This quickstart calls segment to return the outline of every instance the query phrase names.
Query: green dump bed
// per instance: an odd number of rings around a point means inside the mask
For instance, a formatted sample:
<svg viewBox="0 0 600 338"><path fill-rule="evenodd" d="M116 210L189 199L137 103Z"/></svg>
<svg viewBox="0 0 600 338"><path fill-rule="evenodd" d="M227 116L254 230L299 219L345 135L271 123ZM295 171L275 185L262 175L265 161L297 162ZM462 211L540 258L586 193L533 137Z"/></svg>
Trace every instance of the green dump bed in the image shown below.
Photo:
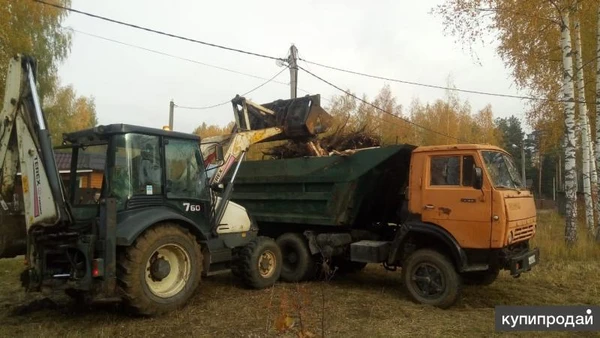
<svg viewBox="0 0 600 338"><path fill-rule="evenodd" d="M397 215L403 200L407 182L411 151L415 148L409 145L397 145L378 148L365 149L348 156L308 157L279 160L247 161L241 165L235 180L235 185L232 200L246 208L251 216L255 218L259 223L296 224L324 226L345 226L366 225L375 222L392 222Z"/></svg>

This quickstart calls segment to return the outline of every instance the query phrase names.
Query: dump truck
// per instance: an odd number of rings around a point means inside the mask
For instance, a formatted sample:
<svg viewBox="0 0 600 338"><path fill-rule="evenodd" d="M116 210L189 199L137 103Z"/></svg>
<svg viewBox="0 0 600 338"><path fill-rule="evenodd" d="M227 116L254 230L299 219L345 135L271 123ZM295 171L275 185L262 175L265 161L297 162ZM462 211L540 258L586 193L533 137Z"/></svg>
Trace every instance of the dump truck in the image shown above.
<svg viewBox="0 0 600 338"><path fill-rule="evenodd" d="M282 280L292 282L313 279L318 271L357 272L370 263L380 264L387 270L401 270L402 280L411 297L418 302L444 308L452 306L460 297L461 284L489 285L503 269L516 278L539 263L539 249L529 247L536 232L536 210L532 194L524 188L512 158L507 152L494 146L470 144L430 146L417 146L404 144L354 150L331 156L317 156L244 162L237 172L235 188L231 199L245 208L258 225L260 235L275 239L283 255Z"/></svg>
<svg viewBox="0 0 600 338"><path fill-rule="evenodd" d="M10 60L1 115L0 166L1 173L0 204L5 212L2 219L11 219L0 227L1 248L3 256L18 254L20 241L25 244L25 267L20 281L27 292L64 291L79 302L112 301L123 302L134 314L157 315L181 307L189 300L199 285L202 276L233 270L247 286L259 289L271 286L279 279L282 266L280 250L272 238L258 235L256 224L241 205L231 202L228 197L233 186L236 172L245 157L245 147L238 148L231 160L223 162L223 148L215 146L215 159L222 174L231 173L225 190L221 184L210 184L200 146L201 139L196 135L127 124L109 124L64 134L60 149L70 154L70 167L65 180L59 171L47 121L37 91L35 58L19 54ZM256 111L241 111L240 119L257 122L257 128L270 129L275 138L312 137L321 127L314 115L328 115L309 97L301 100L276 100L277 106L268 110L268 115L246 116ZM92 156L101 163L100 187L98 197L87 200L80 198L79 159ZM239 131L249 131L250 126L238 124ZM23 195L16 199L19 190Z"/></svg>

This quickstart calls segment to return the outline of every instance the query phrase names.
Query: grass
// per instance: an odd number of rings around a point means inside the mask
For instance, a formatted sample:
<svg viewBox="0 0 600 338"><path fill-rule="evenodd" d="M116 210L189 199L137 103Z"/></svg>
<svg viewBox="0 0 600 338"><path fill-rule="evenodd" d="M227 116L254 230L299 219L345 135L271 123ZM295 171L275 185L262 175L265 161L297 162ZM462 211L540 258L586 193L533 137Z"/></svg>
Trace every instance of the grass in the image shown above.
<svg viewBox="0 0 600 338"><path fill-rule="evenodd" d="M57 308L40 308L18 316L14 314L15 308L43 296L24 294L19 285L18 274L22 267L22 259L0 260L0 274L4 277L0 281L0 336L55 337L85 337L140 336L165 337L182 336L207 337L320 337L323 328L327 337L455 336L486 337L500 335L494 331L494 305L600 304L600 285L597 281L599 272L600 246L581 237L577 246L570 250L564 248L562 219L553 214L540 214L539 228L535 243L541 248L541 263L535 270L515 279L503 272L495 283L487 287L464 287L462 299L450 310L441 310L416 304L410 301L400 282L399 272L388 272L376 265L369 265L363 272L330 281L293 284L280 283L269 289L257 291L244 289L229 273L205 279L197 293L186 307L161 317L146 319L130 317L111 305L96 306L91 309L75 310L63 303ZM550 334L528 332L521 335L546 337ZM552 336L573 336L554 332Z"/></svg>

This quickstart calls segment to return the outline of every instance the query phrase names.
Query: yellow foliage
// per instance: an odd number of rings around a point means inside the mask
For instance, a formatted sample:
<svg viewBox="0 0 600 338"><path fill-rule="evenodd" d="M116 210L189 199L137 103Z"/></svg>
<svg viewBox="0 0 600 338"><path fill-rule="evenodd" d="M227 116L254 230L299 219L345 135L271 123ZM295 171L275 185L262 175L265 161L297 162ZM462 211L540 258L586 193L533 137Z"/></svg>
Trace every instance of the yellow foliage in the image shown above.
<svg viewBox="0 0 600 338"><path fill-rule="evenodd" d="M206 123L202 123L201 125L194 129L193 133L203 138L223 135L231 133L236 123L232 121L225 126L221 127L217 125L207 125Z"/></svg>
<svg viewBox="0 0 600 338"><path fill-rule="evenodd" d="M562 58L560 46L560 11L568 10L576 1L557 1L535 0L520 1L506 0L446 0L443 4L435 8L434 12L442 18L446 31L457 37L473 51L475 42L482 41L485 36L494 36L498 42L497 52L512 73L518 88L527 90L531 96L550 101L530 101L527 113L529 124L542 134L541 151L545 153L557 148L561 143L561 139L564 134L564 105L555 101L561 97L562 79ZM589 121L594 124L596 107L594 103L596 99L595 86L597 47L596 39L597 29L597 0L583 0L577 2L581 8L575 12L571 9L572 19L578 18L581 23L582 53L586 86L585 97L576 99L588 102ZM576 31L571 26L571 34Z"/></svg>
<svg viewBox="0 0 600 338"><path fill-rule="evenodd" d="M96 115L94 97L78 97L73 87L69 85L65 87L60 87L52 96L47 99L44 108L45 113L51 133L53 144L57 145L62 143L62 134L68 132L76 131L93 127L98 123Z"/></svg>
<svg viewBox="0 0 600 338"><path fill-rule="evenodd" d="M40 98L44 98L56 89L56 74L58 62L65 59L69 51L71 43L71 35L61 28L61 23L67 16L67 12L31 1L0 0L0 95L3 95L7 71L8 60L17 53L32 55L37 61L38 80L40 84ZM71 0L48 0L64 6L70 6Z"/></svg>

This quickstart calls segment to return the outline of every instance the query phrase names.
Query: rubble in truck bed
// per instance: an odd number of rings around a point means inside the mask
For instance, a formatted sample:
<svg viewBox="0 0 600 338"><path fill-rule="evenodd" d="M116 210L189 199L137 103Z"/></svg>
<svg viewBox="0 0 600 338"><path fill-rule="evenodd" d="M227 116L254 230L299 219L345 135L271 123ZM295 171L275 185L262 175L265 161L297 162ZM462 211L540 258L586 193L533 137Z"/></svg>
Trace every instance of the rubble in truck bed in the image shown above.
<svg viewBox="0 0 600 338"><path fill-rule="evenodd" d="M335 132L326 136L314 138L310 140L304 141L291 140L263 151L263 154L273 159L280 159L311 156L320 156L343 155L353 154L354 150L373 147L377 147L381 145L381 138L365 128L358 130L348 130L344 128L338 128Z"/></svg>

